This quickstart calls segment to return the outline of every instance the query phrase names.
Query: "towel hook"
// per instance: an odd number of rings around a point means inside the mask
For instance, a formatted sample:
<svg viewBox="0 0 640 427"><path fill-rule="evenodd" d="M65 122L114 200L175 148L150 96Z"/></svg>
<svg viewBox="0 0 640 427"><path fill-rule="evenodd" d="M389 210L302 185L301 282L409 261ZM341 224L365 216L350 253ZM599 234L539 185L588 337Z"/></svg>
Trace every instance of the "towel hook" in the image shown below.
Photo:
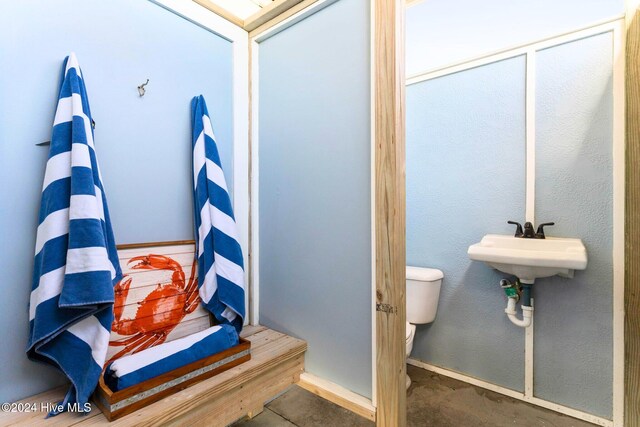
<svg viewBox="0 0 640 427"><path fill-rule="evenodd" d="M146 91L145 88L145 86L149 83L149 79L147 79L145 83L142 84L137 87L139 94L140 97L144 96Z"/></svg>

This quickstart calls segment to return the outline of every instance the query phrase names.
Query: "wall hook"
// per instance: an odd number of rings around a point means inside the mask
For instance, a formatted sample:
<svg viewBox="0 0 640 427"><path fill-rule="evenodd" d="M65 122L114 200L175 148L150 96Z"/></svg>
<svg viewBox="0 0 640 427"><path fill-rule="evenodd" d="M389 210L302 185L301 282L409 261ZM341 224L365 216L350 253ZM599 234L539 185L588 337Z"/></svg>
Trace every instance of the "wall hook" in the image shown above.
<svg viewBox="0 0 640 427"><path fill-rule="evenodd" d="M37 146L49 146L51 145L51 141L45 141L43 142L34 144ZM92 130L93 129L95 129L96 125L95 119L94 121L92 118L91 123Z"/></svg>
<svg viewBox="0 0 640 427"><path fill-rule="evenodd" d="M145 83L142 84L137 87L139 94L140 97L144 96L146 91L145 88L145 86L149 83L149 79L147 79Z"/></svg>

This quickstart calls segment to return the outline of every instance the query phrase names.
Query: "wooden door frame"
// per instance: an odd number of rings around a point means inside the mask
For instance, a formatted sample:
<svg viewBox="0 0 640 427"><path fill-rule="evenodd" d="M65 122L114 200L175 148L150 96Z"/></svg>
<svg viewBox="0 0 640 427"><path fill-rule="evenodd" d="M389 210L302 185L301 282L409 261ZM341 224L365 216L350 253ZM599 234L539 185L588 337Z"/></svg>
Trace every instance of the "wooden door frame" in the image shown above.
<svg viewBox="0 0 640 427"><path fill-rule="evenodd" d="M406 262L405 187L405 113L404 0L375 0L372 19L373 43L372 49L374 114L373 118L374 162L375 168L374 203L376 310L376 387L377 407L376 422L378 426L392 426L403 427L406 423L406 390L405 386L406 362L405 332L406 328L405 277Z"/></svg>
<svg viewBox="0 0 640 427"><path fill-rule="evenodd" d="M640 389L640 308L640 241L640 84L640 0L627 0L626 18L625 89L626 111L626 145L625 164L626 174L625 197L625 286L624 299L625 319L624 324L625 357L624 379L624 426L629 427L640 427L640 405L638 393Z"/></svg>

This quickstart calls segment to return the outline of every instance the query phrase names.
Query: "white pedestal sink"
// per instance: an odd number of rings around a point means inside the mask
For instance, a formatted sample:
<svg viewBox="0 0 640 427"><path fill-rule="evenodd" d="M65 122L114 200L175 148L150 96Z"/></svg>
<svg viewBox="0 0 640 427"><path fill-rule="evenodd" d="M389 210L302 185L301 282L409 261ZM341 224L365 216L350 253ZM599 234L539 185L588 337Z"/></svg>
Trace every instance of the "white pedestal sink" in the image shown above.
<svg viewBox="0 0 640 427"><path fill-rule="evenodd" d="M544 239L522 238L504 235L489 234L484 236L480 242L470 246L468 252L470 259L485 262L490 266L504 273L518 277L522 283L534 283L535 279L557 275L572 278L575 270L584 270L587 265L587 253L581 239L548 237Z"/></svg>

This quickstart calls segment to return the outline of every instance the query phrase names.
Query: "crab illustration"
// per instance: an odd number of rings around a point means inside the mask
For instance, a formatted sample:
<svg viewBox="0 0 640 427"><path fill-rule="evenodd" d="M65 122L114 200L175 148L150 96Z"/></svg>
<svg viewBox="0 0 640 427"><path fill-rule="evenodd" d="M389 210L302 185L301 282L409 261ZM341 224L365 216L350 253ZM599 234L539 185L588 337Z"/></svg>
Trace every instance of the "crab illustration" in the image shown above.
<svg viewBox="0 0 640 427"><path fill-rule="evenodd" d="M196 310L200 301L195 275L198 260L194 260L188 281L185 280L185 274L182 268L176 261L168 256L150 254L130 259L128 264L135 270L165 270L172 271L171 283L159 284L142 301L138 302L138 307L134 318L122 318L125 304L133 278L127 275L115 286L115 297L114 320L112 327L112 331L127 337L111 341L110 346L123 346L124 348L110 358L107 364L127 353L136 353L147 348L163 343L169 334L180 322L187 315Z"/></svg>

